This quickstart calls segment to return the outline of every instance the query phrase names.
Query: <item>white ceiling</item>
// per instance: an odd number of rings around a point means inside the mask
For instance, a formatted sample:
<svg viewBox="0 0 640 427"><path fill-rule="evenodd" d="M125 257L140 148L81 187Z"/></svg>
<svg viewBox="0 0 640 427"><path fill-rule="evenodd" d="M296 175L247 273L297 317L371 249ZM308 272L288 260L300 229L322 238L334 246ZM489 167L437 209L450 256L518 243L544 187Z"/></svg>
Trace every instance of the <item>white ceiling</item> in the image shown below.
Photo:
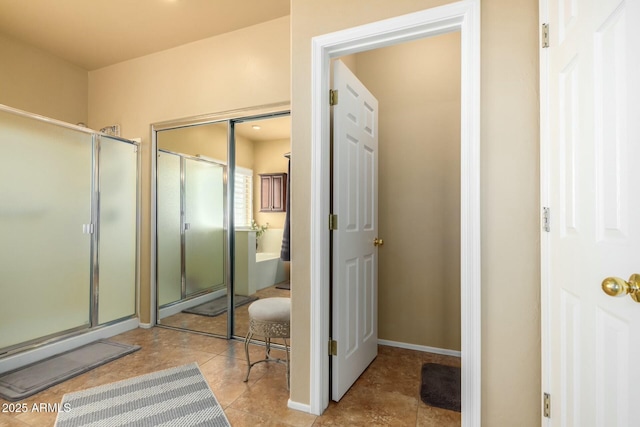
<svg viewBox="0 0 640 427"><path fill-rule="evenodd" d="M290 129L291 125L290 116L265 119L240 123L235 125L235 133L253 141L273 141L277 140L288 139L290 135ZM260 129L253 129L254 124L260 126Z"/></svg>
<svg viewBox="0 0 640 427"><path fill-rule="evenodd" d="M191 42L289 15L289 0L0 0L0 33L41 49L90 71L127 60L167 49Z"/></svg>

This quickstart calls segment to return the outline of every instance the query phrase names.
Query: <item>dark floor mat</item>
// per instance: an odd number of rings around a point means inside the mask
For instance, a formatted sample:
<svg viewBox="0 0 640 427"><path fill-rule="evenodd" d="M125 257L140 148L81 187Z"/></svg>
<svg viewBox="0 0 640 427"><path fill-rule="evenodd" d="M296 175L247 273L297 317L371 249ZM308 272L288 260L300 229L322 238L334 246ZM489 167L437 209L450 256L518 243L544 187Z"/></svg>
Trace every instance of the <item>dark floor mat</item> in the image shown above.
<svg viewBox="0 0 640 427"><path fill-rule="evenodd" d="M290 290L290 281L286 281L276 284L276 289L289 290Z"/></svg>
<svg viewBox="0 0 640 427"><path fill-rule="evenodd" d="M425 363L422 368L422 372L421 389L420 393L422 401L428 405L459 412L461 411L461 371L459 367L454 367L431 363Z"/></svg>
<svg viewBox="0 0 640 427"><path fill-rule="evenodd" d="M9 401L18 401L104 364L110 362L140 349L140 346L134 346L103 340L99 340L73 350L50 357L46 359L0 375L0 397Z"/></svg>
<svg viewBox="0 0 640 427"><path fill-rule="evenodd" d="M218 298L188 309L183 310L184 313L196 314L211 317L217 316L227 311L227 296L223 296ZM234 302L236 308L243 305L250 303L258 299L257 295L249 297L240 295L235 295Z"/></svg>

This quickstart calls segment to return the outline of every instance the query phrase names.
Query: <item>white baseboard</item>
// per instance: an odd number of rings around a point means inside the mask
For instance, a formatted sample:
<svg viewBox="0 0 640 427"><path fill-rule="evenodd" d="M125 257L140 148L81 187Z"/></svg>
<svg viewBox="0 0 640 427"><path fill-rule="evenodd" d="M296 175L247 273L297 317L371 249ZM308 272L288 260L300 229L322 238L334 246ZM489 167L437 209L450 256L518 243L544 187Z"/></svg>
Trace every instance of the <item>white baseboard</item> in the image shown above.
<svg viewBox="0 0 640 427"><path fill-rule="evenodd" d="M146 329L150 329L150 328L154 327L154 324L150 323L144 323L140 322L139 325L140 328Z"/></svg>
<svg viewBox="0 0 640 427"><path fill-rule="evenodd" d="M394 341L379 339L378 342L379 345L384 345L394 347L409 349L419 351L432 353L450 356L461 357L461 351L425 346L407 343L398 342Z"/></svg>
<svg viewBox="0 0 640 427"><path fill-rule="evenodd" d="M226 295L226 288L184 301L177 303L159 310L159 318L162 319L176 314L186 309L188 309L215 299L220 297Z"/></svg>
<svg viewBox="0 0 640 427"><path fill-rule="evenodd" d="M47 358L76 348L100 339L110 338L114 336L137 328L139 324L138 318L134 318L115 324L88 331L72 337L48 344L46 344L41 347L14 354L0 360L0 373L7 372Z"/></svg>
<svg viewBox="0 0 640 427"><path fill-rule="evenodd" d="M292 401L290 398L287 403L288 408L307 413L311 413L311 410L310 405Z"/></svg>

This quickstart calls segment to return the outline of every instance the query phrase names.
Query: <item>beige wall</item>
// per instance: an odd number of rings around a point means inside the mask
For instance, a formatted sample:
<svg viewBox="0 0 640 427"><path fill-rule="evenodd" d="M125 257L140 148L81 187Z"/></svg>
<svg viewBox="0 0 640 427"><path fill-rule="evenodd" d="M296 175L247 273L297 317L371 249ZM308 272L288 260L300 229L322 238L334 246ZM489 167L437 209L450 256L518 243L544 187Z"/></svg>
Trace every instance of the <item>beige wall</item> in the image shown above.
<svg viewBox="0 0 640 427"><path fill-rule="evenodd" d="M280 229L284 228L285 212L260 212L260 201L261 191L259 174L266 173L278 173L283 172L287 173L288 161L283 155L291 151L291 143L289 138L284 140L266 141L258 141L254 142L254 153L255 157L254 164L254 188L253 192L254 196L254 218L258 224L262 225L269 222L269 228L276 228Z"/></svg>
<svg viewBox="0 0 640 427"><path fill-rule="evenodd" d="M81 68L43 51L1 35L0 36L0 104L74 124L81 122L87 123L88 107L88 72Z"/></svg>
<svg viewBox="0 0 640 427"><path fill-rule="evenodd" d="M482 426L536 426L540 424L540 358L538 166L538 37L536 0L483 0L482 5L481 104L482 287ZM396 0L392 6L363 0L325 0L321 1L291 0L292 40L292 152L295 158L292 173L292 342L296 343L292 351L291 400L302 403L309 403L310 247L310 174L312 158L310 153L311 77L311 37L447 3L443 0Z"/></svg>
<svg viewBox="0 0 640 427"><path fill-rule="evenodd" d="M381 339L460 351L460 72L460 33L454 33L356 54L357 76L379 101L379 234L386 242L379 252L378 311L378 335Z"/></svg>
<svg viewBox="0 0 640 427"><path fill-rule="evenodd" d="M201 155L226 164L227 160L228 130L228 122L222 122L198 126L194 126L165 130L158 133L157 141L158 149L161 149L194 156ZM246 168L252 169L254 160L254 142L241 136L236 136L236 165Z"/></svg>
<svg viewBox="0 0 640 427"><path fill-rule="evenodd" d="M89 73L89 126L95 129L112 124L120 123L122 135L129 138L142 137L142 210L141 245L141 322L150 322L150 219L151 159L150 124L162 121L288 101L290 97L290 47L289 16L275 20L100 69Z"/></svg>

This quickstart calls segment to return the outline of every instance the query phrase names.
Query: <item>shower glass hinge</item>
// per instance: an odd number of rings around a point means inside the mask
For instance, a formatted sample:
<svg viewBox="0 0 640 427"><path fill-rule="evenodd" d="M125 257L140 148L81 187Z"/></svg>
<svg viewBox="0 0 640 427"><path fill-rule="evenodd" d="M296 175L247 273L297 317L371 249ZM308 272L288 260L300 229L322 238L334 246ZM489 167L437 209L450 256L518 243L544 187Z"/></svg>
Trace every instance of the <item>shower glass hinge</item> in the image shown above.
<svg viewBox="0 0 640 427"><path fill-rule="evenodd" d="M332 356L337 356L337 341L333 340L330 339L328 344L330 345L328 347L329 351L329 355Z"/></svg>
<svg viewBox="0 0 640 427"><path fill-rule="evenodd" d="M329 99L330 103L330 107L331 106L337 105L338 101L338 91L336 90L330 90Z"/></svg>
<svg viewBox="0 0 640 427"><path fill-rule="evenodd" d="M337 230L338 228L338 216L335 214L330 214L329 217L329 230Z"/></svg>
<svg viewBox="0 0 640 427"><path fill-rule="evenodd" d="M90 223L88 224L82 224L83 234L93 234L94 232L94 224Z"/></svg>

